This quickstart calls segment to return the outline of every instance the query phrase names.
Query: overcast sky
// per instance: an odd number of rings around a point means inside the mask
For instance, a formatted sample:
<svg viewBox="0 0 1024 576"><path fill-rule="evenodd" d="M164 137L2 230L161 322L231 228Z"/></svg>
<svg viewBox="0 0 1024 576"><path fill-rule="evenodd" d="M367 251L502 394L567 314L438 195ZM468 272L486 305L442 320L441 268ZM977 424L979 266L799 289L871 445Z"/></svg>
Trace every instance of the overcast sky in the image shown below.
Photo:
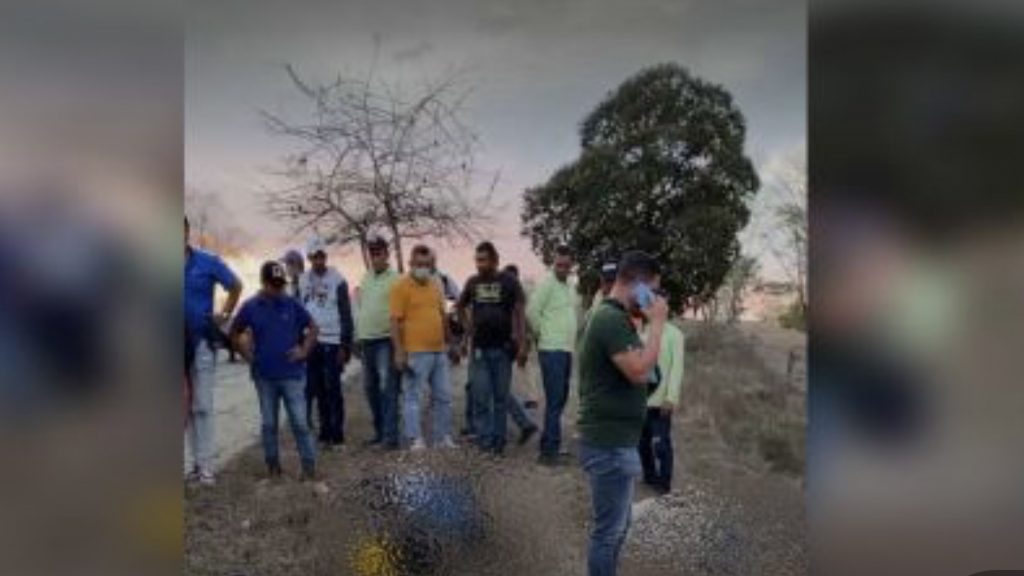
<svg viewBox="0 0 1024 576"><path fill-rule="evenodd" d="M518 233L518 208L523 189L542 182L579 152L577 130L580 120L617 84L646 66L667 61L679 62L701 78L724 85L735 97L748 122L747 152L765 178L779 159L805 148L806 82L806 9L803 1L741 0L516 0L474 0L341 2L234 0L190 3L186 45L186 183L200 190L220 192L236 223L257 237L253 250L277 257L285 245L301 245L305 239L288 237L285 227L263 216L254 192L267 182L265 171L290 149L289 144L265 133L258 110L297 111L301 103L282 67L290 62L307 78L327 80L339 72L364 74L373 55L375 34L381 41L378 69L385 79L411 84L454 65L468 69L467 79L475 86L468 117L483 141L482 166L502 172L498 195L507 208L492 238L507 261L516 261L532 276L542 268ZM471 250L467 248L442 252L441 265L461 276L472 267ZM338 264L353 277L361 272L352 259L338 257Z"/></svg>

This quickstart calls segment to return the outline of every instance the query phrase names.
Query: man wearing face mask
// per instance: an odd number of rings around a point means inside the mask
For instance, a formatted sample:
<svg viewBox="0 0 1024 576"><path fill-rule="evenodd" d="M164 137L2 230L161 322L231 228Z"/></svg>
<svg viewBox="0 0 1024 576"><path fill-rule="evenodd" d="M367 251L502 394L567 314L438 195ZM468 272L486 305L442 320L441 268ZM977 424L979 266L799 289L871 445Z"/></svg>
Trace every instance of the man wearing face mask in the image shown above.
<svg viewBox="0 0 1024 576"><path fill-rule="evenodd" d="M429 383L433 416L432 436L434 447L454 448L451 436L452 396L448 359L445 353L446 339L443 297L431 269L432 252L422 244L412 249L409 274L398 281L390 291L391 334L394 350L394 362L403 379L403 415L405 435L413 452L426 449L420 425L420 396L425 383Z"/></svg>
<svg viewBox="0 0 1024 576"><path fill-rule="evenodd" d="M668 304L654 293L659 281L659 265L649 254L637 251L626 253L619 262L616 278L606 299L597 305L583 334L579 351L580 399L578 427L581 434L580 461L590 485L593 511L593 523L588 552L588 575L593 576L615 575L619 556L628 529L635 479L641 475L642 467L637 449L644 423L650 374L657 364L668 313ZM629 317L635 310L644 315L649 326L646 342L642 342Z"/></svg>

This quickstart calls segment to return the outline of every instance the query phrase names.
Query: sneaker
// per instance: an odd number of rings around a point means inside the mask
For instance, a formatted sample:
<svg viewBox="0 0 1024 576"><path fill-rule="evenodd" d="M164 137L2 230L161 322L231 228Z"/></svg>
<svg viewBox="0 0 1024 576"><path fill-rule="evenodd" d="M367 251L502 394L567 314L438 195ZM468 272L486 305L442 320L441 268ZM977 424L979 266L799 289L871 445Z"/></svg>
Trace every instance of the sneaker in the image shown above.
<svg viewBox="0 0 1024 576"><path fill-rule="evenodd" d="M186 472L184 476L184 481L189 484L197 483L199 479L199 473L197 469L193 469Z"/></svg>
<svg viewBox="0 0 1024 576"><path fill-rule="evenodd" d="M427 448L426 444L422 438L417 438L411 443L410 447L410 451L415 452L423 451Z"/></svg>
<svg viewBox="0 0 1024 576"><path fill-rule="evenodd" d="M454 449L458 447L450 436L445 436L436 446L443 449Z"/></svg>
<svg viewBox="0 0 1024 576"><path fill-rule="evenodd" d="M376 446L382 444L382 440L379 436L374 438L370 439L363 442L363 447L369 447Z"/></svg>
<svg viewBox="0 0 1024 576"><path fill-rule="evenodd" d="M523 445L527 443L538 431L538 427L534 425L524 428L521 432L518 441L518 445Z"/></svg>
<svg viewBox="0 0 1024 576"><path fill-rule="evenodd" d="M209 471L199 471L198 474L198 483L202 486L211 487L215 485L216 483L215 475Z"/></svg>
<svg viewBox="0 0 1024 576"><path fill-rule="evenodd" d="M471 429L471 428L465 427L460 430L460 436L465 437L472 437L476 435L474 430Z"/></svg>

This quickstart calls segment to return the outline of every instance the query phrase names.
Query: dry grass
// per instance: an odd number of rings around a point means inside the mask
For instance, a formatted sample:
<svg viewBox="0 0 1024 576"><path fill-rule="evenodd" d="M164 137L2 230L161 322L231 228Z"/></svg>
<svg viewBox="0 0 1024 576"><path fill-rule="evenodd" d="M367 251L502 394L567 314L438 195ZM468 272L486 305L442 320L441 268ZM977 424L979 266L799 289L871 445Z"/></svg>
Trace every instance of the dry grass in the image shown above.
<svg viewBox="0 0 1024 576"><path fill-rule="evenodd" d="M702 420L747 463L755 467L766 464L771 470L797 477L802 476L805 466L805 394L798 386L788 380L785 374L768 367L768 360L755 347L755 342L735 326L693 322L684 327L687 333L687 376L684 384L683 405L698 421Z"/></svg>
<svg viewBox="0 0 1024 576"><path fill-rule="evenodd" d="M589 517L589 490L576 464L552 469L535 464L536 444L520 447L512 444L505 460L495 462L470 450L412 455L356 447L322 457L321 467L331 491L321 495L292 477L278 483L261 483L262 465L259 447L252 447L229 464L216 488L186 492L186 574L235 576L376 574L392 576L420 574L544 576L584 574ZM767 363L749 338L733 327L687 325L687 373L682 410L673 425L676 459L675 490L635 524L620 571L624 576L758 574L786 576L806 573L805 530L802 493L798 480L803 468L803 394ZM472 487L475 537L453 536L445 530L409 531L415 524L382 502L380 479L422 474L458 479ZM355 444L369 435L369 424L359 384L349 384L349 436ZM286 471L299 468L286 427L281 432ZM565 420L570 449L577 450L573 436L577 401L573 392ZM455 370L456 422L461 423L463 369ZM637 498L651 497L641 486Z"/></svg>

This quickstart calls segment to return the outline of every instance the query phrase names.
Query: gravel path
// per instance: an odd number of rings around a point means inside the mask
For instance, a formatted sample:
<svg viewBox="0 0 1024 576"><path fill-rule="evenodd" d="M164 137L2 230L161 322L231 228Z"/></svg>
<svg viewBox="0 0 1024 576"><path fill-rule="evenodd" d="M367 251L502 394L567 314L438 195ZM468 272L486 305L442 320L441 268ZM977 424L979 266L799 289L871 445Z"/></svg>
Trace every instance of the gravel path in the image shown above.
<svg viewBox="0 0 1024 576"><path fill-rule="evenodd" d="M583 476L573 461L552 469L536 464L536 439L520 447L513 441L519 430L510 424L510 444L506 458L496 461L466 446L447 451L387 452L361 446L371 429L356 362L346 369L347 445L343 450L321 455L320 468L327 481L324 491L296 481L298 464L290 434L284 426L281 433L285 480L270 483L263 479L262 457L257 443L258 412L254 393L245 365L222 363L217 394L219 482L215 488L186 490L186 574L261 575L386 575L441 574L455 576L584 574L589 521L589 493ZM805 529L800 478L774 473L725 441L715 422L716 407L700 405L718 400L707 390L749 387L760 370L738 371L735 357L698 349L690 366L729 361L727 367L695 371L689 395L694 401L675 419L676 481L673 493L658 498L642 485L638 487L632 528L623 555L621 574L625 576L706 575L740 575L793 576L806 573ZM465 365L453 369L455 427L461 427ZM578 402L572 393L564 420L569 450L578 451L573 426Z"/></svg>

